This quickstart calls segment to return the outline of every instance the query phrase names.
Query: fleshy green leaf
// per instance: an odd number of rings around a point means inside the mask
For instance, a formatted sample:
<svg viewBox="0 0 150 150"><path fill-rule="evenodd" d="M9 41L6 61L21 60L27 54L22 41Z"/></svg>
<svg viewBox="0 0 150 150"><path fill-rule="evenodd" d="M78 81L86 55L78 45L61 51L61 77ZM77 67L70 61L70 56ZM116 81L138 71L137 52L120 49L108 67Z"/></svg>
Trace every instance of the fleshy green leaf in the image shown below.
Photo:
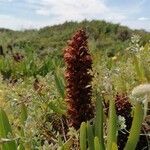
<svg viewBox="0 0 150 150"><path fill-rule="evenodd" d="M0 138L7 138L8 134L12 134L11 126L10 126L8 118L6 114L2 108L0 108ZM4 144L2 144L2 150L16 150L17 149L16 144L14 140L8 142L4 142Z"/></svg>
<svg viewBox="0 0 150 150"><path fill-rule="evenodd" d="M87 142L86 129L86 123L84 122L82 122L80 129L80 149L83 150L87 150Z"/></svg>

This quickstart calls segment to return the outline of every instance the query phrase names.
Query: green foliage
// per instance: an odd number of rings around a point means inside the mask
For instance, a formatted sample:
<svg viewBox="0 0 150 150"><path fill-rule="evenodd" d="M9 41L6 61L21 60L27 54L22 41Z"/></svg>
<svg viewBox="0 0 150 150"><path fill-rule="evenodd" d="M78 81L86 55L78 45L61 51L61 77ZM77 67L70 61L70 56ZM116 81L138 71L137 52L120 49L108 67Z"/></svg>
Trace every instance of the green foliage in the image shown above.
<svg viewBox="0 0 150 150"><path fill-rule="evenodd" d="M131 38L131 34L129 29L125 28L120 28L120 30L118 32L118 39L122 41L125 41L130 39Z"/></svg>
<svg viewBox="0 0 150 150"><path fill-rule="evenodd" d="M118 119L115 113L114 100L115 93L126 93L129 97L133 88L140 83L150 83L150 42L150 33L142 30L134 30L115 24L108 23L104 21L89 21L85 20L79 23L75 22L67 22L63 24L50 27L46 27L39 30L11 31L13 30L0 29L0 44L3 48L5 56L1 55L0 58L0 105L3 109L0 109L0 146L10 148L9 144L16 149L47 149L47 150L51 149L55 150L59 148L63 150L68 150L81 147L83 149L88 150L108 149L117 150L116 138L117 136L117 121ZM93 66L91 74L93 75L92 85L93 89L92 100L96 107L95 114L95 118L81 125L80 131L76 131L71 128L68 129L65 98L65 89L64 72L65 68L63 60L63 50L66 42L75 30L82 27L85 27L89 37L89 48L93 58ZM134 130L131 129L128 143L127 143L126 147L134 146L131 148L134 149L137 143L139 136L142 118L142 109L140 114L135 107L133 125ZM109 117L103 114L106 110L104 103L106 103L110 102ZM23 56L23 59L16 61L13 56L17 53ZM133 33L141 36L140 40L135 35L136 39L130 39ZM9 118L9 122L4 110L5 110ZM137 121L141 122L137 126Z"/></svg>
<svg viewBox="0 0 150 150"><path fill-rule="evenodd" d="M94 140L93 126L89 124L91 123L87 122L87 132L88 142L89 150L94 150L94 141L93 138Z"/></svg>
<svg viewBox="0 0 150 150"><path fill-rule="evenodd" d="M86 150L87 148L87 144L86 146L87 140L86 142L87 138L86 128L86 124L84 121L81 125L80 130L80 149L82 150Z"/></svg>
<svg viewBox="0 0 150 150"><path fill-rule="evenodd" d="M62 79L59 77L58 77L57 73L54 72L54 75L56 86L62 98L64 98L65 97L64 86Z"/></svg>
<svg viewBox="0 0 150 150"><path fill-rule="evenodd" d="M70 150L71 146L72 148L73 141L74 140L70 139L66 141L60 149L63 150Z"/></svg>
<svg viewBox="0 0 150 150"><path fill-rule="evenodd" d="M7 141L7 139L6 141L2 139L6 139L9 138L8 134L9 135L10 134L11 136L12 132L11 127L9 123L9 121L5 112L1 107L0 109L0 139L2 142L0 143L1 144L0 146L2 150L17 150L16 144L14 140L15 139L11 139Z"/></svg>
<svg viewBox="0 0 150 150"><path fill-rule="evenodd" d="M28 116L27 111L27 106L26 108L25 104L22 103L21 106L21 117L20 118L22 125L25 125L25 121L26 121Z"/></svg>
<svg viewBox="0 0 150 150"><path fill-rule="evenodd" d="M135 149L139 139L141 129L144 113L142 104L138 103L137 103L135 107L134 113L134 117L133 120L132 125L128 139L128 140L124 149L125 150L133 150Z"/></svg>
<svg viewBox="0 0 150 150"><path fill-rule="evenodd" d="M100 143L99 144L99 139L100 138L96 137L94 139L94 146L95 150L101 150Z"/></svg>
<svg viewBox="0 0 150 150"><path fill-rule="evenodd" d="M93 131L92 126L88 123L90 122L85 123L85 122L82 123L80 129L80 145L81 149L98 150L105 150L105 145L103 131L103 126L104 122L103 117L103 110L102 101L101 99L97 99L96 106L96 116L94 124L94 129L95 133L93 133ZM113 143L114 145L117 141L117 118L115 110L115 105L113 100L111 98L110 102L109 115L108 127L107 142L107 149L110 150L112 149ZM87 129L87 133L86 131ZM86 144L87 142L87 146Z"/></svg>
<svg viewBox="0 0 150 150"><path fill-rule="evenodd" d="M109 100L109 116L108 127L107 142L107 149L109 150L113 149L112 148L113 143L117 143L117 117L116 113L115 102L113 98Z"/></svg>
<svg viewBox="0 0 150 150"><path fill-rule="evenodd" d="M95 129L94 127L95 131L95 136L98 137L99 141L100 139L100 146L102 150L104 150L105 149L104 142L103 126L104 121L103 120L103 116L104 114L103 109L102 98L100 97L98 97L96 101L96 112L95 123L94 121L95 125Z"/></svg>

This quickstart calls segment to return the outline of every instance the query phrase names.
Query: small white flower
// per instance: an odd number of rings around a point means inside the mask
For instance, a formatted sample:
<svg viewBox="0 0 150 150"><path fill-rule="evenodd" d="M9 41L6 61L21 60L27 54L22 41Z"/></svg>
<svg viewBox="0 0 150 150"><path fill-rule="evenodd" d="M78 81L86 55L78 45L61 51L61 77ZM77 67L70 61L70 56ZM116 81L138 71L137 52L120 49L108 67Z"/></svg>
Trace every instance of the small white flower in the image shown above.
<svg viewBox="0 0 150 150"><path fill-rule="evenodd" d="M132 90L132 96L137 98L144 97L145 97L145 96L150 94L150 84L142 84L136 87Z"/></svg>
<svg viewBox="0 0 150 150"><path fill-rule="evenodd" d="M118 121L119 129L125 129L126 127L125 121L126 121L124 117L119 115L118 117Z"/></svg>

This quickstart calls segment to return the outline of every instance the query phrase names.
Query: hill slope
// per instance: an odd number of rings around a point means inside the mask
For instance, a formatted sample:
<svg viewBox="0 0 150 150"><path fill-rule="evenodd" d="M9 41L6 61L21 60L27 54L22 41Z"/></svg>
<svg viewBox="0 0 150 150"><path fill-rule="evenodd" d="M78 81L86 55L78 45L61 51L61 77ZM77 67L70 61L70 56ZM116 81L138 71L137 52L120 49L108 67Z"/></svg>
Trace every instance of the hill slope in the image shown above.
<svg viewBox="0 0 150 150"><path fill-rule="evenodd" d="M93 50L100 50L117 51L121 50L128 46L130 39L131 35L134 34L139 34L142 38L142 44L145 44L149 39L150 41L150 33L147 32L143 30L132 30L127 27L116 24L108 23L104 21L99 21L95 20L91 21L86 21L86 20L79 23L75 22L67 22L63 24L51 26L49 27L45 27L39 30L14 31L5 29L0 29L0 45L2 45L3 49L7 50L7 48L11 46L13 50L14 49L22 49L43 50L60 50L64 47L66 42L75 31L79 28L83 27L87 29L87 32L89 36L89 44Z"/></svg>

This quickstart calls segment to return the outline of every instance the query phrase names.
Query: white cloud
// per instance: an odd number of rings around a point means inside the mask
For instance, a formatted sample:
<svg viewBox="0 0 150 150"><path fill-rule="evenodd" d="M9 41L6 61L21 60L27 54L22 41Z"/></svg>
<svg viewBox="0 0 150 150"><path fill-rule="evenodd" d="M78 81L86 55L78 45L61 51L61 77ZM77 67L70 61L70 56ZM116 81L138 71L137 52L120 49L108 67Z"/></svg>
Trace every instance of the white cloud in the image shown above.
<svg viewBox="0 0 150 150"><path fill-rule="evenodd" d="M38 2L38 1L32 0L27 0L29 3L33 5L34 3L36 4L39 3L41 7L35 10L35 13L39 15L48 16L53 16L57 19L55 20L60 20L60 22L62 22L72 20L79 21L85 19L106 19L112 21L120 21L126 18L124 15L116 13L106 6L103 0L70 0L54 0L42 0Z"/></svg>
<svg viewBox="0 0 150 150"><path fill-rule="evenodd" d="M0 2L12 2L14 0L0 0Z"/></svg>
<svg viewBox="0 0 150 150"><path fill-rule="evenodd" d="M37 14L45 16L49 16L49 11L45 9L46 10L42 9L37 9L36 12Z"/></svg>
<svg viewBox="0 0 150 150"><path fill-rule="evenodd" d="M137 20L125 20L127 21L123 21L121 24L128 26L133 29L147 29L145 30L150 31L150 20L146 20L145 22L145 20L141 21Z"/></svg>
<svg viewBox="0 0 150 150"><path fill-rule="evenodd" d="M39 24L30 20L25 19L17 18L13 16L5 15L0 15L0 28L3 27L16 30L20 29L29 28L35 28L41 25L39 25Z"/></svg>
<svg viewBox="0 0 150 150"><path fill-rule="evenodd" d="M150 20L150 18L145 17L141 17L137 19L140 21L146 21Z"/></svg>
<svg viewBox="0 0 150 150"><path fill-rule="evenodd" d="M21 18L17 18L13 16L9 15L0 15L0 28L4 28L2 27L15 30L31 29L35 28L37 29L48 25L52 25L61 23L60 21L55 19L56 18L52 19L51 18L44 21L38 20L34 20Z"/></svg>
<svg viewBox="0 0 150 150"><path fill-rule="evenodd" d="M22 19L18 19L12 16L6 15L0 15L0 27L10 28L13 29L17 29L19 27L20 28L23 24L25 26L30 24L32 22L29 22L23 19L22 21Z"/></svg>

